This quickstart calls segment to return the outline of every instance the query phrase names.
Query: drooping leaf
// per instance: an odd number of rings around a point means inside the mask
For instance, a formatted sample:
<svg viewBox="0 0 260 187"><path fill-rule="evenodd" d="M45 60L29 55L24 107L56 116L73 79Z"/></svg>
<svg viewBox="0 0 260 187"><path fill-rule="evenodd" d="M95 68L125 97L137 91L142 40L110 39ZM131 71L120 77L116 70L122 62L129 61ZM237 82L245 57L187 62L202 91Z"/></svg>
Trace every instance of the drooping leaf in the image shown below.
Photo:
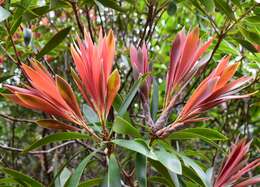
<svg viewBox="0 0 260 187"><path fill-rule="evenodd" d="M11 15L9 11L5 9L1 6L0 7L0 22L4 21L5 20Z"/></svg>
<svg viewBox="0 0 260 187"><path fill-rule="evenodd" d="M149 150L148 146L145 141L141 139L129 140L120 139L116 139L112 141L112 142L117 145L123 147L132 151L137 152L146 156L152 159L157 159L154 153L150 152L150 148Z"/></svg>
<svg viewBox="0 0 260 187"><path fill-rule="evenodd" d="M108 187L121 187L120 171L116 158L114 154L110 155L108 167Z"/></svg>
<svg viewBox="0 0 260 187"><path fill-rule="evenodd" d="M22 173L12 169L6 168L0 168L0 172L1 171L9 175L10 176L11 176L18 181L21 181L27 184L28 185L35 187L41 187L45 186L38 181L26 175L25 175Z"/></svg>
<svg viewBox="0 0 260 187"><path fill-rule="evenodd" d="M83 134L75 132L64 132L60 133L56 133L45 137L35 142L28 147L23 150L23 154L25 154L30 151L34 149L38 148L42 146L53 142L69 140L82 139L89 139L89 135L85 134Z"/></svg>
<svg viewBox="0 0 260 187"><path fill-rule="evenodd" d="M138 153L136 155L136 177L138 182L138 186L143 187L147 187L147 158L145 156Z"/></svg>
<svg viewBox="0 0 260 187"><path fill-rule="evenodd" d="M96 153L99 149L95 151L90 154L83 159L77 167L67 182L66 181L65 187L74 187L79 185L81 176L82 176L83 172L87 165L91 160L92 158Z"/></svg>
<svg viewBox="0 0 260 187"><path fill-rule="evenodd" d="M57 129L66 130L75 131L79 131L80 129L76 127L69 125L66 124L62 122L56 120L50 119L42 119L44 120L39 120L35 121L36 123L37 124L42 127L44 128Z"/></svg>
<svg viewBox="0 0 260 187"><path fill-rule="evenodd" d="M234 39L242 45L242 46L248 50L253 53L257 52L256 48L249 42L245 40L237 38Z"/></svg>
<svg viewBox="0 0 260 187"><path fill-rule="evenodd" d="M125 134L128 135L132 136L136 138L140 138L141 136L138 130L134 127L129 122L124 119L120 117L117 117L114 122L113 124L113 128L111 129L117 133Z"/></svg>
<svg viewBox="0 0 260 187"><path fill-rule="evenodd" d="M55 34L47 43L40 51L36 56L37 59L39 59L49 52L56 47L66 38L69 33L71 29L71 27L68 27L64 29Z"/></svg>
<svg viewBox="0 0 260 187"><path fill-rule="evenodd" d="M154 150L154 154L156 155L158 161L162 163L166 168L175 173L181 175L182 173L181 163L177 156L172 152L169 152L165 150L161 145L160 148Z"/></svg>

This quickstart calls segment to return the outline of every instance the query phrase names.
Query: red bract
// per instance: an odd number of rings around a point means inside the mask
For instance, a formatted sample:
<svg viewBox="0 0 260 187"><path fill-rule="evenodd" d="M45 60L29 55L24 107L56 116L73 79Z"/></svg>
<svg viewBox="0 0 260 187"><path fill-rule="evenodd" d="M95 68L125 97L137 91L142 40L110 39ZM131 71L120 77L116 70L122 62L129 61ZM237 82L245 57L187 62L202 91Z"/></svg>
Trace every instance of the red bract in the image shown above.
<svg viewBox="0 0 260 187"><path fill-rule="evenodd" d="M107 36L103 37L101 31L99 37L98 44L93 44L93 43L89 34L85 32L85 38L82 42L79 38L77 39L78 47L76 44L71 46L71 51L74 62L76 66L76 69L79 74L79 78L74 71L72 71L73 77L79 89L87 103L98 113L100 119L104 120L107 116L111 107L113 101L120 87L120 76L117 70L114 70L111 74L114 59L115 51L115 43L114 36L112 31L110 31Z"/></svg>
<svg viewBox="0 0 260 187"><path fill-rule="evenodd" d="M240 90L239 88L250 81L252 79L249 77L243 77L236 80L230 81L237 69L240 63L235 63L230 65L228 64L230 57L228 56L224 57L218 65L207 78L203 80L193 93L185 105L182 111L174 123L164 129L163 129L156 133L161 136L164 136L175 130L177 127L182 126L189 123L205 120L205 118L200 118L199 115L221 103L225 102L231 99L236 99L248 97L253 94L239 95L234 95Z"/></svg>
<svg viewBox="0 0 260 187"><path fill-rule="evenodd" d="M167 74L166 85L166 89L165 106L168 105L172 97L173 93L178 91L182 89L189 81L197 71L207 60L203 59L199 60L202 55L207 49L213 41L213 38L204 44L200 41L199 34L199 28L195 28L195 29L186 35L184 30L180 31L177 35L172 45L172 48L170 54L170 64L169 69Z"/></svg>
<svg viewBox="0 0 260 187"><path fill-rule="evenodd" d="M77 124L86 128L86 124L83 122L83 118L78 104L75 96L69 84L62 78L57 75L54 80L47 70L39 63L35 61L31 61L32 67L22 63L21 67L27 78L31 86L26 85L26 87L22 88L10 85L4 85L12 94L2 94L6 97L20 105L27 108L42 111L52 115L58 116ZM66 130L68 126L65 125L60 127ZM53 128L58 128L57 125L58 122L56 122L56 127ZM70 127L69 130L73 130ZM48 124L47 126L51 128ZM46 126L46 124L42 126Z"/></svg>
<svg viewBox="0 0 260 187"><path fill-rule="evenodd" d="M248 163L247 156L251 142L247 143L245 139L243 139L238 142L232 146L231 150L227 158L223 163L214 183L214 187L222 187L229 186L240 187L244 187L255 184L260 183L260 176L255 177L251 178L245 180L242 176L249 172L251 170L259 166L260 166L260 158L259 158L255 160L250 163Z"/></svg>
<svg viewBox="0 0 260 187"><path fill-rule="evenodd" d="M130 55L132 67L133 69L134 79L138 79L138 78L146 73L150 72L150 69L148 59L147 49L144 43L142 47L137 49L132 45L131 44L130 51ZM151 77L149 77L141 88L141 94L143 98L147 101L149 97L149 95L151 84Z"/></svg>

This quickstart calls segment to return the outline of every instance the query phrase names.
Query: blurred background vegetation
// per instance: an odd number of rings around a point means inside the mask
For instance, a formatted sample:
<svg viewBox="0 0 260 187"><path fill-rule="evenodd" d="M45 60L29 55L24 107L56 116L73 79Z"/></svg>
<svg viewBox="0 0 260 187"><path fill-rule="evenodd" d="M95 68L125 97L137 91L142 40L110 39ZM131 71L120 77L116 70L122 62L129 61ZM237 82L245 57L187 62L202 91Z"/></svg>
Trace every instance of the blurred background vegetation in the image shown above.
<svg viewBox="0 0 260 187"><path fill-rule="evenodd" d="M77 36L82 37L85 28L95 41L101 28L104 33L112 29L116 36L116 58L114 66L118 68L122 77L122 87L119 95L126 95L133 83L133 79L130 66L129 51L130 44L137 46L144 42L148 45L149 61L152 65L152 72L154 76L153 99L158 100L159 109L162 105L165 92L165 81L169 60L169 53L172 42L177 32L183 28L187 31L195 27L200 27L200 34L205 41L214 36L214 41L210 48L212 53L210 61L205 69L196 76L184 93L184 99L175 110L178 112L194 89L200 82L217 64L222 57L228 54L232 55L232 61L240 61L241 65L236 75L238 77L245 75L254 76L254 81L244 89L242 93L249 93L260 89L259 73L260 67L260 4L253 0L11 0L1 1L0 10L0 83L6 83L18 85L23 85L24 79L18 66L20 62L28 63L29 58L36 58L51 70L65 78L77 91L70 74L70 69L73 65L69 49L71 43L75 41ZM0 164L6 167L16 169L36 178L46 184L50 183L57 168L63 164L75 153L79 150L79 145L73 143L45 154L32 153L25 155L17 154L36 140L54 132L34 125L34 120L44 118L47 114L25 109L0 97ZM196 140L179 141L179 147L204 167L210 167L216 158L224 156L231 143L235 141L239 136L253 138L251 149L252 158L259 157L260 140L259 136L260 130L260 94L256 93L252 98L230 101L208 112L210 120L196 125L216 129L228 137L228 141L216 143L226 151L216 154L216 148L206 143ZM92 162L83 178L103 177L105 171L100 163ZM140 99L136 97L128 111L136 124L142 120L136 120L141 112ZM69 163L61 176L66 178L74 167L81 161L81 153ZM59 145L55 143L42 147L43 151ZM160 111L153 110L153 115L156 116ZM5 91L0 85L0 93ZM83 99L78 95L83 106ZM176 117L173 113L172 118ZM256 172L260 172L259 168Z"/></svg>

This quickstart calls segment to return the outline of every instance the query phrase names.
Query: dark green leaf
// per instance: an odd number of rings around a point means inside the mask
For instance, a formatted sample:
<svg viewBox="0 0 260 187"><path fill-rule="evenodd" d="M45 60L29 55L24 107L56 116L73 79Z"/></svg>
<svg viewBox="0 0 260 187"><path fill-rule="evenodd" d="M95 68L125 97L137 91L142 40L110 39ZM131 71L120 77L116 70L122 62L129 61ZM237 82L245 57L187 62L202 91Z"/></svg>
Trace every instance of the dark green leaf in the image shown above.
<svg viewBox="0 0 260 187"><path fill-rule="evenodd" d="M76 169L71 176L67 182L66 181L65 187L73 187L78 186L81 177L85 168L92 158L96 153L99 150L97 150L93 152L84 158L77 167Z"/></svg>
<svg viewBox="0 0 260 187"><path fill-rule="evenodd" d="M99 2L103 5L103 6L114 9L120 11L124 11L124 9L120 6L118 4L115 0L95 0Z"/></svg>
<svg viewBox="0 0 260 187"><path fill-rule="evenodd" d="M256 44L260 45L260 35L257 33L249 31L241 27L239 27L239 29L242 35L249 41L255 44Z"/></svg>
<svg viewBox="0 0 260 187"><path fill-rule="evenodd" d="M23 18L27 21L29 21L36 18L40 16L42 16L52 10L53 9L49 9L49 6L41 6L43 7L39 7L29 10L31 11L28 11L23 14Z"/></svg>
<svg viewBox="0 0 260 187"><path fill-rule="evenodd" d="M138 153L136 155L136 177L138 182L138 186L142 187L146 187L147 185L147 175L146 177L147 171L147 158L145 156Z"/></svg>
<svg viewBox="0 0 260 187"><path fill-rule="evenodd" d="M68 27L64 29L55 34L47 43L36 56L37 60L38 59L42 57L56 47L66 38L70 31L71 27Z"/></svg>
<svg viewBox="0 0 260 187"><path fill-rule="evenodd" d="M1 171L13 177L13 178L26 183L34 187L43 187L43 185L41 183L34 179L26 175L25 175L22 173L12 169L6 168L0 168Z"/></svg>
<svg viewBox="0 0 260 187"><path fill-rule="evenodd" d="M110 155L109 161L108 172L108 187L121 187L121 185L120 171L116 158L114 154Z"/></svg>
<svg viewBox="0 0 260 187"><path fill-rule="evenodd" d="M30 151L37 148L42 146L53 142L69 140L82 139L89 139L89 135L85 134L83 134L75 132L61 132L63 133L58 133L47 136L37 141L25 149L24 148L23 154L25 154Z"/></svg>
<svg viewBox="0 0 260 187"><path fill-rule="evenodd" d="M11 78L12 77L14 76L12 75L7 75L0 77L0 83L1 83Z"/></svg>
<svg viewBox="0 0 260 187"><path fill-rule="evenodd" d="M260 20L259 16L249 16L251 17L247 17L243 20L245 21L252 24L260 24Z"/></svg>
<svg viewBox="0 0 260 187"><path fill-rule="evenodd" d="M177 6L175 1L171 1L168 5L167 11L168 15L172 16L173 15L175 14L177 10Z"/></svg>
<svg viewBox="0 0 260 187"><path fill-rule="evenodd" d="M228 16L231 20L235 20L234 12L233 11L226 1L222 0L214 0L216 6L220 11L221 12L227 15L227 18Z"/></svg>
<svg viewBox="0 0 260 187"><path fill-rule="evenodd" d="M242 39L234 38L237 42L239 42L242 46L248 50L253 53L257 52L256 48L249 42L245 40Z"/></svg>
<svg viewBox="0 0 260 187"><path fill-rule="evenodd" d="M1 22L5 20L11 15L9 11L0 6L0 22Z"/></svg>
<svg viewBox="0 0 260 187"><path fill-rule="evenodd" d="M123 134L130 135L137 138L137 137L140 138L141 136L138 130L127 121L120 117L117 117L114 122L113 125L113 131L115 131L117 133Z"/></svg>

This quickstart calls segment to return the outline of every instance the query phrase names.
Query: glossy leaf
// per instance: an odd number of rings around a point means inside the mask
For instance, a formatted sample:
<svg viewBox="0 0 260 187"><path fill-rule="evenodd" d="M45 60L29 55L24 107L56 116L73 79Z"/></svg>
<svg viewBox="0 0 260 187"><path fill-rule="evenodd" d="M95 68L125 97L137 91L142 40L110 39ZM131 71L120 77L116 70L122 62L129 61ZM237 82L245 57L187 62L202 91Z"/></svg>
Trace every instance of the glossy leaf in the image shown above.
<svg viewBox="0 0 260 187"><path fill-rule="evenodd" d="M213 12L214 12L215 8L215 4L214 0L200 0L201 4L202 4L206 7L206 11Z"/></svg>
<svg viewBox="0 0 260 187"><path fill-rule="evenodd" d="M66 38L69 33L71 29L71 27L68 27L64 29L55 34L46 44L40 51L36 56L37 59L39 59L49 52L56 47Z"/></svg>
<svg viewBox="0 0 260 187"><path fill-rule="evenodd" d="M96 153L98 151L95 151L93 152L84 158L77 167L67 182L66 181L65 187L74 187L79 185L80 179L82 175L84 170L89 162L90 162L92 158Z"/></svg>
<svg viewBox="0 0 260 187"><path fill-rule="evenodd" d="M94 110L93 112L93 109L86 104L83 104L83 109L84 117L86 118L88 122L94 124L92 123L96 123L100 121L99 120L98 116Z"/></svg>
<svg viewBox="0 0 260 187"><path fill-rule="evenodd" d="M113 131L115 131L117 133L133 136L133 137L138 138L136 137L140 138L141 136L138 130L134 126L124 119L120 117L117 117L114 122L113 125Z"/></svg>
<svg viewBox="0 0 260 187"><path fill-rule="evenodd" d="M89 139L89 136L87 134L83 134L75 132L64 132L60 133L56 133L45 137L35 142L28 147L24 149L23 154L25 154L30 151L34 149L38 148L42 146L53 142L69 140L82 139Z"/></svg>
<svg viewBox="0 0 260 187"><path fill-rule="evenodd" d="M260 37L258 33L252 32L243 28L244 27L239 27L239 29L242 35L249 41L256 44L260 45Z"/></svg>
<svg viewBox="0 0 260 187"><path fill-rule="evenodd" d="M110 155L108 166L108 187L121 187L120 171L116 158L114 154Z"/></svg>
<svg viewBox="0 0 260 187"><path fill-rule="evenodd" d="M177 156L172 152L170 152L166 151L162 146L158 149L155 149L154 152L159 162L161 162L166 168L175 173L181 175L182 173L181 163Z"/></svg>
<svg viewBox="0 0 260 187"><path fill-rule="evenodd" d="M11 176L18 181L21 181L27 184L28 185L35 187L43 187L43 184L42 184L36 180L26 175L25 175L22 173L12 169L6 168L0 168L0 172L1 171L9 175L10 176Z"/></svg>

